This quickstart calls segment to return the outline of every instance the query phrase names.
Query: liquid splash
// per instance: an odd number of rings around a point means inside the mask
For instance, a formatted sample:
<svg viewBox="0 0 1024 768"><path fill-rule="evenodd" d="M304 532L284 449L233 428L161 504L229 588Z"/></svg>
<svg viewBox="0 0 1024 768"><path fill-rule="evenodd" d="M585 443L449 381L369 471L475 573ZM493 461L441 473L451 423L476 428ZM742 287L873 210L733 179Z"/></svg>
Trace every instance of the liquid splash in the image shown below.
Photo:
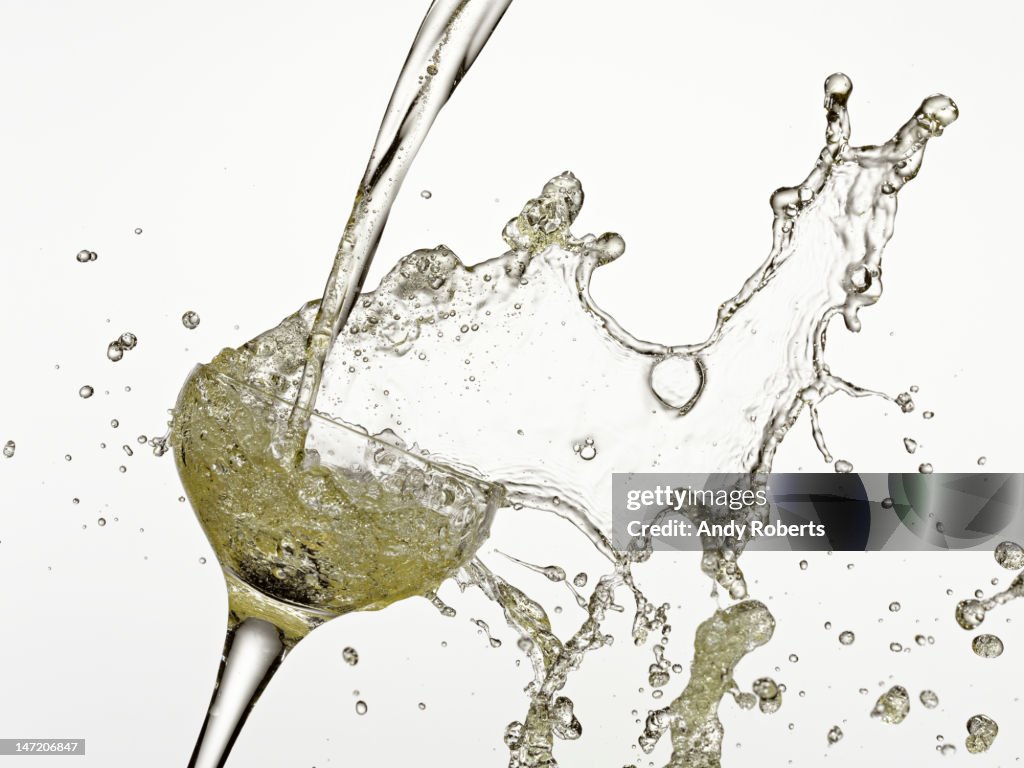
<svg viewBox="0 0 1024 768"><path fill-rule="evenodd" d="M363 271L376 240L362 241L366 262L340 253L323 302L314 302L241 348L220 353L208 370L282 403L295 403L291 421L305 427L314 399L326 411L417 456L429 444L431 461L501 484L512 510L529 505L570 519L611 562L586 600L587 617L571 637L561 641L541 605L474 558L462 565L461 577L498 603L534 668L526 716L505 729L511 768L556 767L555 741L579 738L584 729L562 689L585 655L613 642L601 627L619 589L628 590L635 603L633 638L638 645L667 626L667 605L655 606L634 584L631 571L650 551L614 552L603 532L609 523L608 497L612 472L665 467L744 474L752 485L763 482L779 446L804 410L809 412L812 436L825 462L834 462L821 423L819 407L830 396L880 397L912 411L911 397L874 392L832 373L825 359L826 331L837 316L852 333L861 329L860 311L882 296L882 252L892 234L898 191L919 172L926 144L957 118L957 107L947 96L930 96L891 140L879 146L852 147L847 103L853 86L844 74L825 80L826 144L803 183L773 193L772 247L767 258L733 297L720 305L714 331L698 344L665 344L636 339L594 303L588 290L594 270L624 255L626 242L615 232L577 237L570 230L585 200L581 183L568 171L552 179L502 231L510 250L496 258L468 267L443 244L403 258L374 291L355 297L361 278L340 280L337 275ZM689 683L670 705L649 718L640 742L647 749L669 732L673 750L669 766L719 766L723 733L717 712L738 661L771 638L775 621L766 605L751 599L738 562L745 540L707 538L701 569L738 602L715 612L696 631ZM324 605L334 591L371 571L387 593L329 606L334 611L380 606L411 592L391 589L393 576L369 548L358 561L332 550L283 552L277 547L266 561L288 566L247 575L295 603ZM313 464L297 469L288 450L267 451L273 440L257 418L251 428L257 476L278 472L308 483L316 464L316 424L310 431L303 456ZM174 432L179 459L195 451L196 424L222 405L199 380L178 402ZM909 708L909 694L897 685L881 698L875 710L885 722L900 723ZM781 688L765 678L754 685L763 712L781 706ZM286 514L277 521L260 521L262 537L291 522ZM225 466L221 455L198 453L201 467ZM436 580L458 567L457 557L435 568ZM245 517L231 536L247 537ZM335 326L348 320L333 345ZM437 409L438 392L451 402ZM231 456L227 442L215 449ZM751 519L768 511L753 507Z"/></svg>

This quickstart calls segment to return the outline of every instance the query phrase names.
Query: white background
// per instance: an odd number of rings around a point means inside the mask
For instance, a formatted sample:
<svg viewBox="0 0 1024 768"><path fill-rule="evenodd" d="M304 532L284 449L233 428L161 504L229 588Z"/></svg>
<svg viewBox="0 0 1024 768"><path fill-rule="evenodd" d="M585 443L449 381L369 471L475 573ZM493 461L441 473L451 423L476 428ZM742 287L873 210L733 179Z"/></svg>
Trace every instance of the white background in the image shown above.
<svg viewBox="0 0 1024 768"><path fill-rule="evenodd" d="M163 433L167 412L190 366L275 324L320 290L395 77L425 9L425 3L82 3L3 0L0 6L0 342L3 348L0 441L17 440L17 454L0 465L0 737L86 737L88 766L185 765L217 670L226 600L212 553L180 493L171 458L155 459L135 439ZM836 373L891 393L919 384L918 411L907 417L876 401L830 401L822 411L832 448L861 471L911 470L926 458L940 471L971 471L983 453L993 470L1020 471L1019 258L1019 12L997 3L691 4L518 0L429 136L394 210L369 285L402 253L444 242L471 263L500 253L500 228L547 179L568 167L582 180L588 198L574 231L621 231L628 254L595 277L594 297L636 335L674 344L703 339L718 306L762 260L769 246L769 192L803 179L823 143L822 80L836 69L852 76L853 143L883 142L936 90L956 98L963 117L929 148L921 175L901 194L896 233L885 256L885 294L856 337L835 327L828 356ZM789 686L785 705L772 717L724 703L725 765L821 765L899 764L938 761L935 736L943 733L973 765L1008 765L1024 754L1014 682L1024 641L1015 604L988 620L1008 646L998 661L977 660L951 615L956 600L1006 574L987 555L822 556L804 573L788 555L772 554L745 564L756 597L769 603L780 622L774 641L738 667L742 686L767 673ZM231 766L504 765L503 726L525 714L527 673L496 608L447 584L441 593L459 612L447 620L421 599L334 621L301 643L268 689L236 747ZM624 619L614 648L590 656L570 687L586 736L555 751L566 766L643 764L632 746L652 700L643 687L651 654L624 641ZM687 665L693 627L715 607L695 560L663 556L639 573L652 595L676 604L669 657ZM493 541L526 560L597 572L600 562L564 525L527 513L499 518ZM915 698L909 720L894 729L866 717L882 682L905 684ZM1004 727L989 755L968 758L962 747L965 719L980 711ZM564 612L553 617L563 636L582 618L563 591L486 558ZM802 422L781 450L775 469L823 469ZM130 329L140 344L115 366L104 357L107 342ZM887 646L934 634L937 644L896 657ZM505 645L491 650L468 619L487 619ZM925 712L915 697L926 686L940 693L941 709ZM827 751L824 732L838 722L848 737ZM859 633L856 645L841 649L834 636L844 627ZM195 332L179 323L189 308L203 317ZM918 457L902 452L904 434L923 443ZM346 644L361 651L354 669L340 660ZM82 247L100 254L93 264L74 261ZM355 689L370 707L363 718L354 713ZM90 401L77 397L83 383L97 389Z"/></svg>

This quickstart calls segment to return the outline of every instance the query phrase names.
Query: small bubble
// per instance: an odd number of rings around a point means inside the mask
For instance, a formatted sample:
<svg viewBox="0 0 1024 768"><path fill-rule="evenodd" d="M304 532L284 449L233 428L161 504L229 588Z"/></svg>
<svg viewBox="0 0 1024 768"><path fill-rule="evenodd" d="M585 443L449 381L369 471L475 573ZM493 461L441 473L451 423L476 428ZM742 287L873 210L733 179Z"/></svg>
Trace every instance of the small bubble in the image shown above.
<svg viewBox="0 0 1024 768"><path fill-rule="evenodd" d="M904 446L908 454L912 454L916 452L918 446L917 442L913 439L906 436L903 440Z"/></svg>
<svg viewBox="0 0 1024 768"><path fill-rule="evenodd" d="M889 611L895 613L900 611L902 606L899 602L893 600L888 607Z"/></svg>
<svg viewBox="0 0 1024 768"><path fill-rule="evenodd" d="M881 506L886 509L891 509L894 505L894 500L890 497L885 497L881 502Z"/></svg>
<svg viewBox="0 0 1024 768"><path fill-rule="evenodd" d="M423 701L418 703L418 708L422 711L426 709L426 705Z"/></svg>
<svg viewBox="0 0 1024 768"><path fill-rule="evenodd" d="M421 198L426 199L430 199L432 196L432 192L429 190L425 189L420 192L420 194Z"/></svg>
<svg viewBox="0 0 1024 768"><path fill-rule="evenodd" d="M799 563L799 568L802 570L807 570L808 566L808 561L806 560L801 560Z"/></svg>
<svg viewBox="0 0 1024 768"><path fill-rule="evenodd" d="M205 557L201 556L202 557L199 557L198 561L201 565L205 565L207 563L207 559Z"/></svg>
<svg viewBox="0 0 1024 768"><path fill-rule="evenodd" d="M852 463L844 459L836 460L834 467L836 473L851 473L854 467L853 467Z"/></svg>
<svg viewBox="0 0 1024 768"><path fill-rule="evenodd" d="M931 474L933 471L933 467L931 463L922 463L919 467L919 472L922 474Z"/></svg>
<svg viewBox="0 0 1024 768"><path fill-rule="evenodd" d="M79 390L79 396L84 399L87 399L93 396L94 392L94 388L89 385L83 385Z"/></svg>
<svg viewBox="0 0 1024 768"><path fill-rule="evenodd" d="M113 428L118 428L119 426L119 421L116 419L112 419L110 422L110 426Z"/></svg>
<svg viewBox="0 0 1024 768"><path fill-rule="evenodd" d="M586 461L589 461L595 458L597 454L597 449L592 438L587 438L584 445L580 449L579 454L580 458Z"/></svg>
<svg viewBox="0 0 1024 768"><path fill-rule="evenodd" d="M100 527L104 527L105 526L107 522L105 518L101 517L97 519L97 523Z"/></svg>
<svg viewBox="0 0 1024 768"><path fill-rule="evenodd" d="M573 582L576 587L581 588L585 587L588 581L588 577L586 573L580 572L574 577Z"/></svg>
<svg viewBox="0 0 1024 768"><path fill-rule="evenodd" d="M924 419L929 420L933 418L935 414L931 411L925 411L922 415Z"/></svg>
<svg viewBox="0 0 1024 768"><path fill-rule="evenodd" d="M132 449L129 445L125 444L122 447L124 452L130 457L133 456L133 451Z"/></svg>
<svg viewBox="0 0 1024 768"><path fill-rule="evenodd" d="M928 709L935 709L939 704L939 699L936 693L933 691L925 689L921 691L919 698L923 706Z"/></svg>
<svg viewBox="0 0 1024 768"><path fill-rule="evenodd" d="M360 700L355 703L355 710L358 716L364 715L368 712L368 707L365 701Z"/></svg>
<svg viewBox="0 0 1024 768"><path fill-rule="evenodd" d="M792 663L796 663L800 660L797 654L790 654L788 658L788 660Z"/></svg>
<svg viewBox="0 0 1024 768"><path fill-rule="evenodd" d="M64 459L66 460L65 461L69 462L72 460L72 456L69 454L65 454Z"/></svg>
<svg viewBox="0 0 1024 768"><path fill-rule="evenodd" d="M9 458L13 457L15 453L16 447L16 443L12 440L8 440L5 444L3 448L3 453L4 457Z"/></svg>
<svg viewBox="0 0 1024 768"><path fill-rule="evenodd" d="M898 642L891 642L889 646L890 650L895 653L903 652L903 646Z"/></svg>
<svg viewBox="0 0 1024 768"><path fill-rule="evenodd" d="M359 659L358 652L352 647L345 647L342 652L342 657L347 665L354 666L358 663Z"/></svg>
<svg viewBox="0 0 1024 768"><path fill-rule="evenodd" d="M117 362L122 359L124 350L116 340L108 345L107 354L108 359L113 362Z"/></svg>
<svg viewBox="0 0 1024 768"><path fill-rule="evenodd" d="M980 466L986 465L987 459L985 456L980 456L977 460L977 464Z"/></svg>
<svg viewBox="0 0 1024 768"><path fill-rule="evenodd" d="M76 255L76 260L81 263L86 263L90 262L95 261L98 257L96 253L88 250L80 250Z"/></svg>
<svg viewBox="0 0 1024 768"><path fill-rule="evenodd" d="M137 235L141 235L143 232L142 228L137 228L139 227L135 228L134 233Z"/></svg>
<svg viewBox="0 0 1024 768"><path fill-rule="evenodd" d="M853 644L855 640L855 633L849 630L845 630L839 634L839 642L843 645L848 646Z"/></svg>
<svg viewBox="0 0 1024 768"><path fill-rule="evenodd" d="M190 310L184 313L181 318L181 321L184 327L190 330L193 330L199 326L200 322L200 317L197 312Z"/></svg>

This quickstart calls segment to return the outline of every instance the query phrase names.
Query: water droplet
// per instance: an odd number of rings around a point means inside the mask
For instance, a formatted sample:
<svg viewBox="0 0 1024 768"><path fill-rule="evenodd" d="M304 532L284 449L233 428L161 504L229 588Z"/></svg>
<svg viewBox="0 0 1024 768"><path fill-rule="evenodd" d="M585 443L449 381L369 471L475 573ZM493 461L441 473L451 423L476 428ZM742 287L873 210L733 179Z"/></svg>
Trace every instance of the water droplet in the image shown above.
<svg viewBox="0 0 1024 768"><path fill-rule="evenodd" d="M889 646L890 650L895 653L899 653L903 651L903 647L901 643L897 642L891 642Z"/></svg>
<svg viewBox="0 0 1024 768"><path fill-rule="evenodd" d="M426 709L426 705L423 701L418 703L418 708L422 711Z"/></svg>
<svg viewBox="0 0 1024 768"><path fill-rule="evenodd" d="M977 464L980 466L986 465L987 459L985 456L980 456L977 460Z"/></svg>
<svg viewBox="0 0 1024 768"><path fill-rule="evenodd" d="M827 733L827 741L829 745L833 745L839 742L844 736L843 732L839 726L835 724Z"/></svg>
<svg viewBox="0 0 1024 768"><path fill-rule="evenodd" d="M1002 567L1009 570L1019 570L1024 569L1024 548L1014 542L1008 541L1004 541L997 546L994 552L996 562Z"/></svg>
<svg viewBox="0 0 1024 768"><path fill-rule="evenodd" d="M918 446L917 442L913 439L906 436L903 440L904 446L908 454L912 454L916 451Z"/></svg>
<svg viewBox="0 0 1024 768"><path fill-rule="evenodd" d="M965 742L966 750L972 754L976 754L987 751L991 746L998 733L998 724L986 715L976 714L969 719L966 726L969 734Z"/></svg>
<svg viewBox="0 0 1024 768"><path fill-rule="evenodd" d="M580 572L574 577L573 582L576 587L581 588L585 587L588 581L588 577L586 573Z"/></svg>
<svg viewBox="0 0 1024 768"><path fill-rule="evenodd" d="M597 454L597 449L592 438L587 438L579 453L580 458L584 460L589 461L595 458Z"/></svg>
<svg viewBox="0 0 1024 768"><path fill-rule="evenodd" d="M199 557L198 561L201 565L205 565L207 563L207 559L205 557L201 556L202 557Z"/></svg>
<svg viewBox="0 0 1024 768"><path fill-rule="evenodd" d="M930 411L925 411L922 415L924 419L929 420L933 418L934 418L934 412Z"/></svg>
<svg viewBox="0 0 1024 768"><path fill-rule="evenodd" d="M801 570L807 570L808 566L808 561L806 560L802 560L799 562L799 566Z"/></svg>
<svg viewBox="0 0 1024 768"><path fill-rule="evenodd" d="M936 746L936 750L943 756L946 757L955 755L956 751L956 746L950 743L942 744Z"/></svg>
<svg viewBox="0 0 1024 768"><path fill-rule="evenodd" d="M997 658L1003 653L1004 647L1003 643L999 637L989 634L983 634L975 637L972 641L972 649L976 655L982 658Z"/></svg>
<svg viewBox="0 0 1024 768"><path fill-rule="evenodd" d="M95 261L98 257L96 253L88 250L80 250L76 255L76 260L80 263L86 263L90 262Z"/></svg>
<svg viewBox="0 0 1024 768"><path fill-rule="evenodd" d="M849 630L845 630L839 634L839 642L843 645L848 646L853 644L855 640L855 633Z"/></svg>
<svg viewBox="0 0 1024 768"><path fill-rule="evenodd" d="M773 679L765 677L755 680L752 686L753 693L758 697L760 710L764 713L769 714L776 712L781 706L782 702L782 690Z"/></svg>
<svg viewBox="0 0 1024 768"><path fill-rule="evenodd" d="M137 235L141 235L143 231L142 228L135 228L134 233Z"/></svg>
<svg viewBox="0 0 1024 768"><path fill-rule="evenodd" d="M100 527L104 527L106 524L106 519L102 517L101 517L97 519L97 523Z"/></svg>
<svg viewBox="0 0 1024 768"><path fill-rule="evenodd" d="M979 600L973 599L960 601L955 612L955 617L957 622L962 628L970 630L979 626L984 620L986 613L986 608Z"/></svg>
<svg viewBox="0 0 1024 768"><path fill-rule="evenodd" d="M879 719L883 722L889 724L899 724L904 720L909 711L910 705L910 698L906 689L901 686L896 685L880 696L871 712L871 716Z"/></svg>
<svg viewBox="0 0 1024 768"><path fill-rule="evenodd" d="M937 695L934 691L926 689L921 691L919 698L923 706L928 709L935 709L939 704L939 699Z"/></svg>
<svg viewBox="0 0 1024 768"><path fill-rule="evenodd" d="M836 473L851 473L854 468L851 462L841 459L836 461L834 466Z"/></svg>
<svg viewBox="0 0 1024 768"><path fill-rule="evenodd" d="M360 700L355 703L355 710L358 716L364 715L368 712L368 707L365 701Z"/></svg>
<svg viewBox="0 0 1024 768"><path fill-rule="evenodd" d="M5 444L3 448L3 453L4 457L8 458L12 458L14 456L16 449L16 443L12 440L8 440Z"/></svg>
<svg viewBox="0 0 1024 768"><path fill-rule="evenodd" d="M888 607L889 611L895 613L900 611L902 606L898 601L892 601Z"/></svg>
<svg viewBox="0 0 1024 768"><path fill-rule="evenodd" d="M429 190L425 189L420 192L420 194L421 198L426 199L430 199L432 196L432 192Z"/></svg>
<svg viewBox="0 0 1024 768"><path fill-rule="evenodd" d="M94 388L89 385L83 385L79 390L79 396L84 399L87 399L93 396L94 392Z"/></svg>
<svg viewBox="0 0 1024 768"><path fill-rule="evenodd" d="M119 362L123 357L123 349L116 340L108 345L107 354L108 359L113 362Z"/></svg>
<svg viewBox="0 0 1024 768"><path fill-rule="evenodd" d="M116 419L112 419L110 422L110 426L115 429L119 427L119 421Z"/></svg>
<svg viewBox="0 0 1024 768"><path fill-rule="evenodd" d="M181 318L181 322L185 328L192 330L198 327L200 323L200 317L198 313L192 310L189 310L184 313Z"/></svg>
<svg viewBox="0 0 1024 768"><path fill-rule="evenodd" d="M933 467L931 463L922 463L919 467L919 472L923 474L931 474L933 471Z"/></svg>
<svg viewBox="0 0 1024 768"><path fill-rule="evenodd" d="M342 652L342 657L347 665L354 666L358 663L359 659L358 652L352 647L345 647Z"/></svg>

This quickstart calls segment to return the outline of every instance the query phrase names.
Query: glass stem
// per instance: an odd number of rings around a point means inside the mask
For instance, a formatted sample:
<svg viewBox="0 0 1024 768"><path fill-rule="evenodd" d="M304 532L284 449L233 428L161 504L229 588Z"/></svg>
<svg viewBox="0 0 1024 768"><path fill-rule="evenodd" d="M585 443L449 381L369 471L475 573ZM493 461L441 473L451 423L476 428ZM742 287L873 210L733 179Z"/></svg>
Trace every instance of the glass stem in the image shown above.
<svg viewBox="0 0 1024 768"><path fill-rule="evenodd" d="M281 663L287 651L279 630L274 624L259 618L249 618L228 628L222 660L211 703L188 768L224 768L232 746L253 706Z"/></svg>

